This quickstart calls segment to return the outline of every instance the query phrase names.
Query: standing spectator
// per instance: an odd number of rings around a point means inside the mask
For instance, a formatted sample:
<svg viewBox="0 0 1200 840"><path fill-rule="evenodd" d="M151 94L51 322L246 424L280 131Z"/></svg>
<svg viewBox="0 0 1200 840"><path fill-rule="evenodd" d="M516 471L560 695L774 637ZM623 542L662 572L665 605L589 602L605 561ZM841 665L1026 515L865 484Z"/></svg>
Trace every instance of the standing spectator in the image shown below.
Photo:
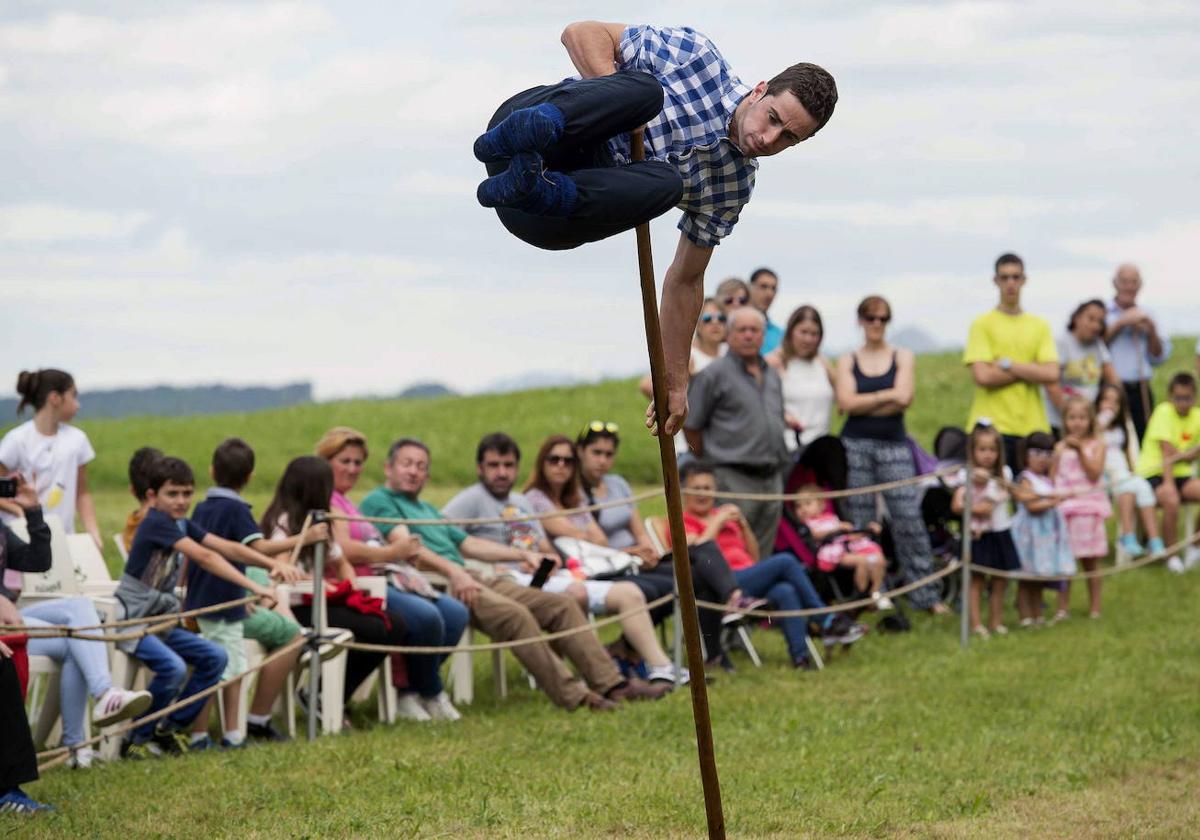
<svg viewBox="0 0 1200 840"><path fill-rule="evenodd" d="M1057 352L1048 323L1042 318L1022 311L1020 297L1026 278L1023 261L1015 254L1005 253L996 260L994 282L998 288L1000 300L996 308L976 318L971 326L963 360L970 367L976 387L967 425L971 429L985 417L1002 436L1005 452L1005 463L1016 472L1022 469L1021 442L1030 432L1050 430L1041 393L1041 386L1058 382L1059 369Z"/></svg>
<svg viewBox="0 0 1200 840"><path fill-rule="evenodd" d="M761 355L765 316L754 307L743 307L730 312L729 352L692 380L689 390L690 411L684 426L692 451L712 464L721 491L742 493L781 493L783 488L783 468L788 456L783 441L784 424L781 381L777 372L766 364ZM782 509L781 501L735 501L747 519L759 544L768 548L773 546Z"/></svg>
<svg viewBox="0 0 1200 840"><path fill-rule="evenodd" d="M1169 385L1168 400L1156 407L1150 418L1139 456L1137 473L1150 483L1163 510L1162 536L1169 545L1178 539L1178 518L1181 502L1200 502L1200 478L1195 477L1195 461L1200 455L1200 409L1196 409L1196 380L1190 373L1180 372L1173 377ZM1168 569L1180 573L1200 563L1200 548L1193 546L1187 550L1184 560L1175 555L1168 560Z"/></svg>
<svg viewBox="0 0 1200 840"><path fill-rule="evenodd" d="M1164 363L1169 358L1170 348L1158 333L1157 320L1152 313L1137 304L1137 298L1142 286L1142 279L1137 266L1127 263L1119 266L1113 279L1115 294L1107 309L1107 328L1105 338L1112 355L1115 371L1126 391L1126 399L1138 438L1144 437L1149 416L1154 404L1154 395L1151 389L1152 369Z"/></svg>
<svg viewBox="0 0 1200 840"><path fill-rule="evenodd" d="M1103 338L1105 330L1105 304L1100 299L1092 299L1080 304L1071 315L1066 332L1056 340L1056 344L1061 368L1059 381L1045 385L1046 409L1051 427L1059 438L1063 425L1060 410L1071 396L1080 396L1091 402L1095 401L1102 383L1115 384L1119 382L1112 364L1112 358Z"/></svg>
<svg viewBox="0 0 1200 840"><path fill-rule="evenodd" d="M734 309L749 305L751 298L750 288L746 282L737 277L729 277L719 282L714 295L717 301L727 314Z"/></svg>
<svg viewBox="0 0 1200 840"><path fill-rule="evenodd" d="M762 351L764 355L775 351L779 346L783 336L783 330L769 319L769 309L777 295L779 282L778 278L774 271L766 267L759 267L750 276L750 303L764 314L766 325L764 341Z"/></svg>
<svg viewBox="0 0 1200 840"><path fill-rule="evenodd" d="M727 335L727 317L723 308L716 298L705 298L693 338L689 362L689 380L726 352L725 340ZM681 431L675 435L675 446L677 457L682 458L689 453L685 434ZM648 374L641 381L639 386L643 396L653 399L652 377Z"/></svg>
<svg viewBox="0 0 1200 840"><path fill-rule="evenodd" d="M823 338L823 324L819 312L812 306L802 305L791 314L780 346L774 351L765 355L766 361L779 372L782 382L785 425L784 442L790 452L797 451L796 433L799 433L799 448L803 449L814 440L829 433L834 396L834 370L819 351Z"/></svg>
<svg viewBox="0 0 1200 840"><path fill-rule="evenodd" d="M849 416L841 435L847 458L849 488L855 488L912 478L916 471L905 428L904 414L914 397L914 353L891 345L886 340L887 325L891 320L890 304L880 296L868 296L858 305L858 319L866 342L856 351L843 355L837 363L836 390L839 408ZM898 562L907 584L932 573L932 553L927 532L921 519L917 487L910 484L884 491ZM876 517L876 495L860 494L846 497L846 508L856 530L865 531ZM948 611L940 601L936 583L912 591L908 597L913 606L939 614Z"/></svg>

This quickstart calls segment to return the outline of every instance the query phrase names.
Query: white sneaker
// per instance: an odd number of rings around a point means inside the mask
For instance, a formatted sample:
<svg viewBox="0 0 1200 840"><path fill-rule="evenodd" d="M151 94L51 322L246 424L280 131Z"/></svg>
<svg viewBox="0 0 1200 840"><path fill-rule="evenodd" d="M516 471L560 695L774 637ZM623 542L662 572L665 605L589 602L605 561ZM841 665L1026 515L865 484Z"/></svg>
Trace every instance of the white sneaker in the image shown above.
<svg viewBox="0 0 1200 840"><path fill-rule="evenodd" d="M153 701L149 691L132 691L111 687L95 702L92 711L92 723L98 727L105 727L122 720L139 716L148 709Z"/></svg>
<svg viewBox="0 0 1200 840"><path fill-rule="evenodd" d="M1169 558L1166 565L1168 570L1177 574L1183 574L1186 570L1183 560L1177 555L1176 555Z"/></svg>
<svg viewBox="0 0 1200 840"><path fill-rule="evenodd" d="M72 752L66 763L69 768L78 769L88 769L92 767L97 758L95 751L89 747L82 747Z"/></svg>
<svg viewBox="0 0 1200 840"><path fill-rule="evenodd" d="M398 694L396 710L399 718L421 722L429 722L432 718L416 694L411 691Z"/></svg>
<svg viewBox="0 0 1200 840"><path fill-rule="evenodd" d="M419 698L419 703L427 714L429 719L435 720L454 721L460 720L462 716L444 691L432 698Z"/></svg>
<svg viewBox="0 0 1200 840"><path fill-rule="evenodd" d="M1190 570L1200 563L1200 546L1190 546L1185 552L1183 562L1185 570Z"/></svg>
<svg viewBox="0 0 1200 840"><path fill-rule="evenodd" d="M874 606L877 611L890 611L895 609L894 604L889 597L880 594L877 592L871 596L874 601Z"/></svg>
<svg viewBox="0 0 1200 840"><path fill-rule="evenodd" d="M647 669L647 676L646 678L648 682L663 682L675 684L676 680L676 669L674 663L666 665L653 667ZM690 673L687 668L680 667L678 672L680 685L686 685L690 680Z"/></svg>

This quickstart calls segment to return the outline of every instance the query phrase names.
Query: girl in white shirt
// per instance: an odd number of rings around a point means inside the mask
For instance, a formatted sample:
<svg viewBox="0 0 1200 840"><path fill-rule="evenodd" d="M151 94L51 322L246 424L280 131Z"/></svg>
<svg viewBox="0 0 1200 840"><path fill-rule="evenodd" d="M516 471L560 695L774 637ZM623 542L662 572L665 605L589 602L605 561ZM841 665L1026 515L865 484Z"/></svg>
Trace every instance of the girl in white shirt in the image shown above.
<svg viewBox="0 0 1200 840"><path fill-rule="evenodd" d="M35 412L33 418L11 430L0 441L0 476L18 472L35 488L44 511L56 515L67 533L75 532L75 516L78 511L84 529L101 549L102 543L93 500L86 481L86 465L95 458L95 453L85 433L70 424L80 409L76 385L71 374L55 369L45 369L34 372L24 371L19 374L16 390L21 397L18 415L29 405ZM6 519L20 517L20 510L6 502L0 504Z"/></svg>
<svg viewBox="0 0 1200 840"><path fill-rule="evenodd" d="M800 446L805 447L815 439L829 433L834 400L833 373L831 366L820 354L820 346L823 339L823 326L819 312L811 306L804 305L797 308L790 316L780 347L766 355L766 359L781 375L785 414L785 444L790 452L797 451L797 432Z"/></svg>

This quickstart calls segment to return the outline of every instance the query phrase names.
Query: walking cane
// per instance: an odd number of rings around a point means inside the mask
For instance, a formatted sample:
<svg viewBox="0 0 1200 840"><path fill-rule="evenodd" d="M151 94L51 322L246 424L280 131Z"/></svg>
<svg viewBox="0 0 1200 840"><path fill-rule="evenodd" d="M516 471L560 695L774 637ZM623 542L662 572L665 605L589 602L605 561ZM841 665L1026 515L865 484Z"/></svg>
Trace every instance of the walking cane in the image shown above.
<svg viewBox="0 0 1200 840"><path fill-rule="evenodd" d="M658 421L658 438L668 513L675 576L689 668L691 697L709 838L725 838L725 831L719 780L716 766L697 611L684 527L679 477L673 438L663 432L663 425L668 417L665 360L658 310L648 222L636 226L636 236L644 317L648 348L655 410ZM631 133L631 151L634 162L644 160L644 143L642 130Z"/></svg>

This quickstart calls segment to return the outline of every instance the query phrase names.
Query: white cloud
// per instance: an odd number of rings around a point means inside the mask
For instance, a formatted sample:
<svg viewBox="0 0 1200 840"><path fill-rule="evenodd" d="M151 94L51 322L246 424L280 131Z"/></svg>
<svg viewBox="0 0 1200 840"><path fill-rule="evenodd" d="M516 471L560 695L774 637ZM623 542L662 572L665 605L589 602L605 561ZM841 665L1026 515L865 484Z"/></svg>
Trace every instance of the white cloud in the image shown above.
<svg viewBox="0 0 1200 840"><path fill-rule="evenodd" d="M111 240L127 238L149 219L148 213L138 212L117 213L34 202L0 207L0 241L18 244L43 244L73 240Z"/></svg>

